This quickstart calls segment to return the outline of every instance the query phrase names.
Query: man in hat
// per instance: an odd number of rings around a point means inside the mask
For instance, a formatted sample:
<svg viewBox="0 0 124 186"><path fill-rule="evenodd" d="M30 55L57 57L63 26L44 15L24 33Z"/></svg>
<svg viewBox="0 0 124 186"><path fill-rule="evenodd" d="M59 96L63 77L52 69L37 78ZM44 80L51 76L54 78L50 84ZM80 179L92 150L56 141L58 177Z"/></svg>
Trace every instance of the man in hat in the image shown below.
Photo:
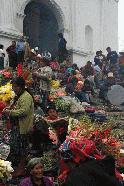
<svg viewBox="0 0 124 186"><path fill-rule="evenodd" d="M101 50L99 51L98 52L97 50L96 55L94 59L95 65L96 67L97 65L101 68L102 68L103 62L107 60L106 59L104 55L103 55Z"/></svg>
<svg viewBox="0 0 124 186"><path fill-rule="evenodd" d="M118 55L116 51L112 51L111 48L112 47L107 47L106 49L108 53L107 55L107 59L110 63L110 65L115 65L118 61Z"/></svg>

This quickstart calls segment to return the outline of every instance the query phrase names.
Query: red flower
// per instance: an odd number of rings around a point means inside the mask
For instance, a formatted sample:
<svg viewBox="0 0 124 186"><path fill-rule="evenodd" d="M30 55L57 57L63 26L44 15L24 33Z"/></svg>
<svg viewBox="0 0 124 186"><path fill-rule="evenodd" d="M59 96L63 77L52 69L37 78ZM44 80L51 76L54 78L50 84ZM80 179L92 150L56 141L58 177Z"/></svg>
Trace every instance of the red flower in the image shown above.
<svg viewBox="0 0 124 186"><path fill-rule="evenodd" d="M0 102L0 112L1 114L3 110L6 106L5 102L1 101Z"/></svg>
<svg viewBox="0 0 124 186"><path fill-rule="evenodd" d="M23 70L23 65L22 64L18 64L17 69L17 74L18 76L22 76Z"/></svg>

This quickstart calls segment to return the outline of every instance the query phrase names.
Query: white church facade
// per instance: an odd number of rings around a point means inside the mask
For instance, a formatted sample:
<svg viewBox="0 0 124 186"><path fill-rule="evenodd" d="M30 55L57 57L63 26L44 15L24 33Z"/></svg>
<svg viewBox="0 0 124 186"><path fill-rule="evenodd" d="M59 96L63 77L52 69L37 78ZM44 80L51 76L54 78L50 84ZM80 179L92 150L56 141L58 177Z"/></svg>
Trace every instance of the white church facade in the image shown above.
<svg viewBox="0 0 124 186"><path fill-rule="evenodd" d="M11 44L11 40L17 40L22 32L27 37L32 48L38 46L44 50L50 50L50 52L57 52L57 47L58 39L57 34L62 32L67 41L67 47L72 53L73 61L81 66L85 61L91 59L95 53L95 51L100 49L104 51L107 46L111 46L113 50L118 50L118 0L0 0L0 44L3 44L5 48Z"/></svg>

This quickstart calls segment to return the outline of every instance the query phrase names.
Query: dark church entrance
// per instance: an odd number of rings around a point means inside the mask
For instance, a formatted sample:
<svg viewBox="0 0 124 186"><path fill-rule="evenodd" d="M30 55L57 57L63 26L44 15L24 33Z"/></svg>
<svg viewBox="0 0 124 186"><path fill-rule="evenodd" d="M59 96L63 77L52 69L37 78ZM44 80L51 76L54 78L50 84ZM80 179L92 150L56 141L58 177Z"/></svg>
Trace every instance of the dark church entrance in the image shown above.
<svg viewBox="0 0 124 186"><path fill-rule="evenodd" d="M28 37L31 48L37 47L38 46L42 52L46 50L50 52L54 55L55 54L57 54L58 42L58 36L59 28L57 20L55 15L53 12L54 10L46 4L41 1L43 0L38 0L40 1L32 1L29 3L28 4L25 9L25 14L26 16L24 20L24 35Z"/></svg>

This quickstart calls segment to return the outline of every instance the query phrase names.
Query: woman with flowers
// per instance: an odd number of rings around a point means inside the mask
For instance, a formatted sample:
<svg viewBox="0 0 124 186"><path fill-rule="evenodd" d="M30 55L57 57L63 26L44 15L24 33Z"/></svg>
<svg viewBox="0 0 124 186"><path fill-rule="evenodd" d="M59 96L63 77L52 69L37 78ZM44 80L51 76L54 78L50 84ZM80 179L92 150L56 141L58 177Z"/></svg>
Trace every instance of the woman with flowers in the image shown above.
<svg viewBox="0 0 124 186"><path fill-rule="evenodd" d="M5 114L9 116L10 117L11 129L10 146L11 144L11 153L16 157L18 156L20 161L16 173L15 171L15 176L18 176L22 174L24 170L25 158L27 154L28 142L28 134L33 125L34 111L34 104L32 96L25 90L25 82L23 78L19 77L18 77L12 81L12 88L16 95L13 104L9 107L11 108L7 108L2 112Z"/></svg>

